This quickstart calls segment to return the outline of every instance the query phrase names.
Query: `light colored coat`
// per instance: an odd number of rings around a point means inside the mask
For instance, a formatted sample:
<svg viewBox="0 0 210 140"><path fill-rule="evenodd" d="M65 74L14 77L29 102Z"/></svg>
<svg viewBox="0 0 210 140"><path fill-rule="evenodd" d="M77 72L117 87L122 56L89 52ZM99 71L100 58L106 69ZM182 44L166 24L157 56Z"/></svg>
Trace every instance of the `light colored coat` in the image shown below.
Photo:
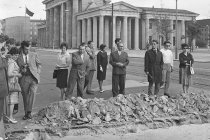
<svg viewBox="0 0 210 140"><path fill-rule="evenodd" d="M29 50L29 63L28 61L30 71L32 74L36 79L39 84L40 81L41 65L41 63L38 57L37 53L31 52ZM25 63L24 64L23 54L21 53L18 58L17 61L17 63L21 70L22 67L24 67Z"/></svg>

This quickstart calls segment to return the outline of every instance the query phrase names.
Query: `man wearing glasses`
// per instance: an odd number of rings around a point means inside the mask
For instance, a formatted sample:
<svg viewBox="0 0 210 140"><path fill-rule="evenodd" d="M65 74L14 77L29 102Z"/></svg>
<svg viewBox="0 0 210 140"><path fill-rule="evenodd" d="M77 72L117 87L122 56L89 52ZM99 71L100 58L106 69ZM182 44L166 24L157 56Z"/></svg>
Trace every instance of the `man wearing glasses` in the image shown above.
<svg viewBox="0 0 210 140"><path fill-rule="evenodd" d="M116 95L121 94L125 95L125 87L126 71L126 67L129 63L128 54L125 52L123 50L124 47L122 43L118 43L117 46L118 50L111 53L110 55L110 59L109 63L111 64L113 68L112 75L112 87L113 97L118 96ZM119 85L119 90L118 88Z"/></svg>
<svg viewBox="0 0 210 140"><path fill-rule="evenodd" d="M164 48L163 48L159 51L161 51L163 55L163 59L164 65L163 63L162 79L161 87L159 88L164 88L164 95L168 96L169 98L170 96L168 92L168 90L170 82L170 77L171 73L173 70L173 54L171 50L170 51L170 47L171 43L169 41L165 41L164 44Z"/></svg>

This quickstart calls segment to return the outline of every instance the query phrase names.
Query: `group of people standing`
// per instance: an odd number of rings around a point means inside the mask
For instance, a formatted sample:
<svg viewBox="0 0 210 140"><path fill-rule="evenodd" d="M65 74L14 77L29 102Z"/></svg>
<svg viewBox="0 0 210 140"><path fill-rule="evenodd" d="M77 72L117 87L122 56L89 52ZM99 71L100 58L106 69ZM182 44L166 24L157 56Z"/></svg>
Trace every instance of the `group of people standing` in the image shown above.
<svg viewBox="0 0 210 140"><path fill-rule="evenodd" d="M6 120L10 123L17 123L17 120L13 117L14 111L14 107L18 105L19 101L19 94L21 93L23 98L24 108L25 114L23 118L23 120L27 120L32 118L32 114L31 116L34 100L34 98L37 90L38 84L40 80L41 64L39 60L38 56L35 52L31 52L30 50L30 46L29 42L25 41L24 41L22 42L21 43L21 47L19 48L15 46L11 47L3 47L1 48L0 59L0 76L1 74L0 83L0 119L2 122L4 116Z"/></svg>
<svg viewBox="0 0 210 140"><path fill-rule="evenodd" d="M94 75L95 71L97 71L97 78L99 86L99 92L102 93L104 92L102 85L104 80L106 79L106 73L108 62L108 56L105 50L106 46L104 43L99 46L99 52L95 56L95 45L93 41L88 41L88 43L81 43L78 48L78 51L72 53L72 56L67 52L68 46L66 43L61 43L60 48L62 52L58 54L57 61L54 72L56 71L56 76L57 80L56 85L61 91L61 100L67 99L71 97L73 93L75 86L77 82L77 96L83 97L84 93L91 94L96 93L92 89L92 82ZM121 43L121 39L116 39L116 45L115 50L112 51L110 55L110 59L109 63L113 66L112 83L112 88L113 96L117 96L119 94L125 94L125 89L126 67L129 62L127 53L123 51L125 46ZM68 75L68 69L70 66L70 72ZM118 88L119 85L119 90Z"/></svg>
<svg viewBox="0 0 210 140"><path fill-rule="evenodd" d="M148 88L148 94L151 95L165 95L169 97L170 97L169 91L168 91L170 83L171 72L173 72L173 66L174 68L173 61L173 54L171 50L170 51L171 43L172 42L167 41L163 42L164 46L165 47L160 50L158 48L158 41L156 40L152 40L152 48L146 51L145 55L144 70L148 78L149 85ZM180 68L179 73L179 81L181 85L182 83L183 93L188 93L189 85L190 87L192 74L190 71L190 68L194 62L193 56L192 55L189 51L190 47L189 48L188 44L185 43L181 45L183 51L179 54L179 63L180 61L179 68ZM162 94L159 93L160 88L164 88L164 93ZM155 85L154 94L152 91L153 83Z"/></svg>

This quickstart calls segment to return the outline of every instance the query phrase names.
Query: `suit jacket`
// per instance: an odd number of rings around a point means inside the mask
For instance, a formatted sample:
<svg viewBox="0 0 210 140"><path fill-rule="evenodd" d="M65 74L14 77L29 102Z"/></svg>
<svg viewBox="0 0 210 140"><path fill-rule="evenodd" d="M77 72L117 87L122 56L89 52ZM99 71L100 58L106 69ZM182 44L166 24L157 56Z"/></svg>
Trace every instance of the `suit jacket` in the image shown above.
<svg viewBox="0 0 210 140"><path fill-rule="evenodd" d="M29 69L32 74L36 79L39 84L40 81L41 65L41 63L38 57L37 53L33 52L30 52L29 50L29 59L28 66L29 64ZM20 68L20 69L24 67L25 63L24 64L23 53L21 53L18 58L17 61L17 63Z"/></svg>
<svg viewBox="0 0 210 140"><path fill-rule="evenodd" d="M6 59L5 59L0 56L0 98L3 98L7 96L9 92L8 91L8 82L7 77L8 79L7 75L6 70L7 72L7 64Z"/></svg>
<svg viewBox="0 0 210 140"><path fill-rule="evenodd" d="M80 54L78 53L80 52L75 52L73 53L72 54L72 65L70 73L70 77L75 78L79 78L77 77L81 78L86 77L84 76L88 73L89 69L90 62L89 61L89 54L88 56L85 52L84 54L83 61Z"/></svg>
<svg viewBox="0 0 210 140"><path fill-rule="evenodd" d="M148 79L149 82L154 82L158 83L162 81L162 72L163 62L163 58L162 51L161 53L158 49L156 54L156 52L155 52L151 49L149 50L145 53L145 57L144 70L145 72L149 72Z"/></svg>
<svg viewBox="0 0 210 140"><path fill-rule="evenodd" d="M90 65L89 70L94 70L95 72L96 68L96 58L94 49L89 48L87 49L86 50L87 54L89 55L90 61Z"/></svg>
<svg viewBox="0 0 210 140"><path fill-rule="evenodd" d="M125 52L123 50L119 56L118 51L114 51L116 52L112 52L110 55L110 59L109 63L113 66L113 74L126 74L126 67L129 63L128 54ZM122 67L117 65L117 63L119 63L120 61L123 65Z"/></svg>

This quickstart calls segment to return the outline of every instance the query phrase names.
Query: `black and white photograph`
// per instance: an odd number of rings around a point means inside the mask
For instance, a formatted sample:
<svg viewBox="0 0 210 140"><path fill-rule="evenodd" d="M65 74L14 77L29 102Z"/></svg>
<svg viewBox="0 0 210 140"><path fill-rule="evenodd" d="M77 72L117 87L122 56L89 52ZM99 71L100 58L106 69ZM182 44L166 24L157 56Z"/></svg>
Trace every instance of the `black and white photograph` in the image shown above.
<svg viewBox="0 0 210 140"><path fill-rule="evenodd" d="M0 140L126 140L210 140L210 0L193 1L189 0L0 0Z"/></svg>

